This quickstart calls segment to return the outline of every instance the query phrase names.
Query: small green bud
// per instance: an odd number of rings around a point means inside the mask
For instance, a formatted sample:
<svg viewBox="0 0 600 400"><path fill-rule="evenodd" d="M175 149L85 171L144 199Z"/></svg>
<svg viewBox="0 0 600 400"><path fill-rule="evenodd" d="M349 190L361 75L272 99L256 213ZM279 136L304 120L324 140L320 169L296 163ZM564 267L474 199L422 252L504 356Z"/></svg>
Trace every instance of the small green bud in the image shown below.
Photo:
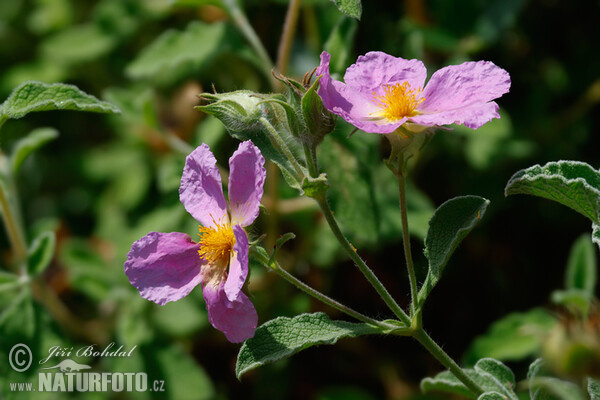
<svg viewBox="0 0 600 400"><path fill-rule="evenodd" d="M408 166L408 161L412 158L418 156L419 152L429 143L435 132L429 128L424 128L420 126L411 124L409 129L405 129L403 125L395 131L384 136L389 140L391 147L391 151L390 156L386 164L395 174L405 174Z"/></svg>
<svg viewBox="0 0 600 400"><path fill-rule="evenodd" d="M316 91L319 84L320 76L307 90L304 94L301 100L301 106L302 114L306 128L305 138L311 147L316 147L323 140L324 136L332 131L335 126L335 116L327 110L323 105L322 100Z"/></svg>
<svg viewBox="0 0 600 400"><path fill-rule="evenodd" d="M253 130L257 129L260 118L268 115L270 107L265 103L266 95L256 93L246 90L230 92L219 94L202 93L200 97L210 101L209 104L198 106L195 108L217 117L224 124L228 131L233 132L237 132Z"/></svg>

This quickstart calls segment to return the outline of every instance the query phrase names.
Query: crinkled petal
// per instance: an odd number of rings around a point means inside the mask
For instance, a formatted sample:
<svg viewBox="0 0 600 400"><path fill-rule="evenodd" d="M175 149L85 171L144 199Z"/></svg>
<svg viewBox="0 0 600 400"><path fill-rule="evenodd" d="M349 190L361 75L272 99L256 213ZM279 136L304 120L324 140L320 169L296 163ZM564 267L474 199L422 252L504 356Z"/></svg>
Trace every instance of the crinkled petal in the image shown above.
<svg viewBox="0 0 600 400"><path fill-rule="evenodd" d="M492 101L487 103L479 104L455 110L450 110L432 114L424 114L409 118L411 121L420 125L429 126L454 124L463 124L470 128L476 129L495 118L500 118L498 111L498 104Z"/></svg>
<svg viewBox="0 0 600 400"><path fill-rule="evenodd" d="M229 160L230 171L229 182L229 200L231 215L231 225L238 224L244 227L250 225L255 220L259 213L260 202L263 194L263 186L266 175L266 171L264 167L264 159L259 149L250 141L246 141L241 143L236 151Z"/></svg>
<svg viewBox="0 0 600 400"><path fill-rule="evenodd" d="M221 179L215 158L207 145L204 143L187 156L181 180L181 184L179 189L180 199L186 210L198 221L205 226L215 226L215 223L220 224L227 222L227 207L222 188Z"/></svg>
<svg viewBox="0 0 600 400"><path fill-rule="evenodd" d="M230 301L225 294L223 283L217 287L210 285L203 286L203 294L206 304L210 323L217 329L223 332L228 340L233 343L240 343L249 338L253 337L258 321L258 315L252 303L244 293L241 291L235 301Z"/></svg>
<svg viewBox="0 0 600 400"><path fill-rule="evenodd" d="M225 293L230 301L234 301L239 295L243 286L248 273L248 261L249 243L245 230L239 225L234 225L233 230L236 242L234 246L229 268L227 279L224 286Z"/></svg>
<svg viewBox="0 0 600 400"><path fill-rule="evenodd" d="M203 262L198 253L199 245L191 240L187 234L177 232L167 233L152 232L133 243L124 266L125 273L129 279L130 283L139 290L141 296L158 304L163 305L170 301L176 301L188 295L191 290L200 283L200 270Z"/></svg>
<svg viewBox="0 0 600 400"><path fill-rule="evenodd" d="M455 118L461 119L467 124L476 125L478 121L471 121L468 117L473 116L479 118L478 113L471 111L473 106L481 105L497 98L509 91L511 83L509 74L503 69L488 61L480 61L476 62L466 62L462 64L445 67L435 72L427 84L423 92L424 101L418 106L418 111L428 115L448 111L456 111ZM461 116L459 110L465 110L465 115Z"/></svg>
<svg viewBox="0 0 600 400"><path fill-rule="evenodd" d="M317 69L315 75L321 76L320 85L317 92L321 98L325 107L333 113L340 116L345 120L363 131L373 133L388 133L397 129L406 119L392 123L382 120L374 121L372 116L381 110L377 107L372 92L362 93L347 85L339 81L331 79L329 69L330 55L326 52L322 52L321 57L321 63Z"/></svg>
<svg viewBox="0 0 600 400"><path fill-rule="evenodd" d="M369 95L374 92L379 95L382 94L384 86L398 83L408 82L411 87L416 90L423 87L427 73L425 66L420 60L413 59L409 60L389 55L383 52L376 51L374 52L369 52L363 56L359 56L355 64L351 65L346 71L344 78L345 83L355 90Z"/></svg>

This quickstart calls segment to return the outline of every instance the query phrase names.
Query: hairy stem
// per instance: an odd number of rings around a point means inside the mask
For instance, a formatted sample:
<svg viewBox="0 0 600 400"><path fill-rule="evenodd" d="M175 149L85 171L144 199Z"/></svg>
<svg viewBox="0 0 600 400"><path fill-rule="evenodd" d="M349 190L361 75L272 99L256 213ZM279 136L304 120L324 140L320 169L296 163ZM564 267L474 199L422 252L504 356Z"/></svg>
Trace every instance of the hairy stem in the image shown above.
<svg viewBox="0 0 600 400"><path fill-rule="evenodd" d="M2 182L0 185L0 205L6 230L13 249L17 265L24 263L27 259L27 247L23 230L18 221L14 211L6 192L7 191L6 182Z"/></svg>
<svg viewBox="0 0 600 400"><path fill-rule="evenodd" d="M356 319L363 322L386 329L397 329L397 326L378 321L367 316L349 307L338 302L301 281L281 267L276 260L272 260L269 266L269 260L266 260L260 253L256 252L253 254L265 265L271 270L274 271L287 281L302 291L327 305Z"/></svg>
<svg viewBox="0 0 600 400"><path fill-rule="evenodd" d="M357 253L355 248L349 242L341 231L336 221L326 198L325 197L316 199L334 235L345 251L354 262L362 273L377 292L386 304L394 313L398 317L400 321L410 326L411 322L410 319L401 307L397 303L372 271Z"/></svg>
<svg viewBox="0 0 600 400"><path fill-rule="evenodd" d="M481 395L484 391L480 386L467 375L464 371L423 329L418 329L413 333L413 337L426 349L445 367L468 388L477 396Z"/></svg>
<svg viewBox="0 0 600 400"><path fill-rule="evenodd" d="M399 202L401 214L402 228L402 238L407 269L410 283L411 301L411 316L417 320L417 326L420 327L421 323L421 312L416 311L417 293L417 283L410 243L410 235L408 227L408 222L406 198L406 188L405 175L401 164L403 161L401 156L400 158L398 172L396 175L399 183Z"/></svg>
<svg viewBox="0 0 600 400"><path fill-rule="evenodd" d="M287 71L292 44L297 24L301 0L291 0L288 7L278 49L277 66L278 72L284 75Z"/></svg>

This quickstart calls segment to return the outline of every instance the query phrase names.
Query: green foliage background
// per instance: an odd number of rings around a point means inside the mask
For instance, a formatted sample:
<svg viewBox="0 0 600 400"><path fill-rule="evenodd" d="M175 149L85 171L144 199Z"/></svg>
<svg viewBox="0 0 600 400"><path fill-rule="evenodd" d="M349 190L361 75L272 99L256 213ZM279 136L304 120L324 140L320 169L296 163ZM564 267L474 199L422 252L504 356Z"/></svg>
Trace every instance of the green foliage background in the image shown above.
<svg viewBox="0 0 600 400"><path fill-rule="evenodd" d="M5 153L30 130L53 128L59 135L24 161L16 181L30 244L43 230L55 231L57 252L39 279L45 289L23 298L10 288L0 293L3 356L25 330L40 357L53 345L80 347L93 343L138 346L132 358L83 360L99 371L147 371L152 379L164 379L167 392L120 395L113 398L158 399L380 399L434 399L433 395L419 395L419 380L442 368L412 341L372 336L350 339L302 352L290 359L260 368L236 381L235 362L238 349L208 324L199 287L184 300L161 307L146 301L129 285L122 266L131 243L150 231L182 231L193 235L198 227L179 202L177 190L187 148L207 142L223 166L237 145L217 120L194 109L201 91L251 90L269 93L271 78L224 11L219 0L16 0L0 2L0 96L3 100L24 80L70 83L121 108L122 114L109 116L65 111L38 113L3 125L0 146ZM293 44L289 74L298 78L316 66L323 47L334 55L332 72L342 73L359 55L376 49L404 58L422 58L431 73L444 65L482 59L492 61L511 73L512 91L499 100L502 117L475 131L461 127L438 133L412 168L408 202L414 249L422 249L428 221L435 208L453 196L473 194L490 199L486 217L458 249L424 308L425 325L451 355L460 359L475 336L484 333L492 322L511 312L525 312L537 306L550 307L549 293L562 285L570 245L590 227L587 220L566 207L534 197L504 197L503 188L514 172L534 164L561 159L579 160L600 168L599 110L600 80L598 6L594 1L449 0L364 1L360 23L341 14L329 0L304 0L297 33ZM404 275L395 179L382 163L389 149L381 136L359 132L347 139L352 129L341 120L320 147L321 165L330 178L332 208L355 246L403 306L409 301L408 283ZM384 318L382 303L342 253L319 213L308 199L301 199L280 179L280 209L261 215L251 234L295 232L298 237L279 254L281 263L301 279L366 314ZM256 266L252 269L250 289L262 323L278 316L292 317L299 313L321 311L338 318L337 313L313 301L283 281ZM286 0L251 0L242 2L250 21L274 60L287 6ZM0 264L9 264L9 241L2 229ZM416 262L421 283L425 278L427 259L417 252ZM58 317L52 298L67 307L67 316ZM24 381L22 374L3 374L4 381ZM516 363L517 376L524 376L528 363ZM548 325L538 312L531 319ZM111 398L107 393L82 398ZM20 397L4 392L6 399Z"/></svg>

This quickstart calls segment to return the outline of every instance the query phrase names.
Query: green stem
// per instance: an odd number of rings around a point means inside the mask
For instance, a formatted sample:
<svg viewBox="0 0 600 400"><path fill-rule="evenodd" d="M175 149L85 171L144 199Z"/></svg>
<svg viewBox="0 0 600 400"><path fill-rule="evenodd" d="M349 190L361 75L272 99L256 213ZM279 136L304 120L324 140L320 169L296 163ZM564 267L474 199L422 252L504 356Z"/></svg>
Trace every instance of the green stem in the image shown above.
<svg viewBox="0 0 600 400"><path fill-rule="evenodd" d="M408 220L406 198L406 190L405 175L402 164L403 162L403 157L400 157L399 161L398 172L396 175L399 183L399 202L401 214L402 228L402 238L406 263L410 283L411 301L411 317L416 318L417 327L421 327L421 313L417 309L416 305L418 292L416 276L414 268L410 243L410 235L408 227Z"/></svg>
<svg viewBox="0 0 600 400"><path fill-rule="evenodd" d="M17 265L24 263L27 258L27 247L24 234L22 228L18 222L12 207L6 193L6 182L0 182L0 205L2 212L4 222L16 259Z"/></svg>
<svg viewBox="0 0 600 400"><path fill-rule="evenodd" d="M360 321L386 329L397 329L397 326L373 319L349 307L338 302L301 281L281 267L276 260L271 261L269 266L269 260L266 260L260 253L256 252L253 254L266 266L271 270L276 272L284 279L302 291L333 308L350 316Z"/></svg>
<svg viewBox="0 0 600 400"><path fill-rule="evenodd" d="M223 0L223 4L227 10L240 31L257 54L264 64L265 71L268 76L272 76L270 72L273 67L273 62L258 36L248 20L242 9L238 5L237 0ZM269 81L274 84L274 78Z"/></svg>
<svg viewBox="0 0 600 400"><path fill-rule="evenodd" d="M316 149L308 144L304 142L303 144L306 161L309 172L312 178L317 178L319 175L318 163L316 156Z"/></svg>
<svg viewBox="0 0 600 400"><path fill-rule="evenodd" d="M413 333L413 337L426 349L445 367L468 388L477 396L481 395L484 391L480 386L467 375L464 371L423 329L418 329Z"/></svg>
<svg viewBox="0 0 600 400"><path fill-rule="evenodd" d="M301 0L291 0L288 7L283 28L282 34L278 48L277 67L279 74L286 75L292 44L293 39L297 24Z"/></svg>
<svg viewBox="0 0 600 400"><path fill-rule="evenodd" d="M288 158L295 170L297 174L297 178L300 183L304 178L305 174L301 166L298 162L285 142L281 137L277 131L268 120L264 117L260 117L260 121L263 126L269 131L272 142L274 146Z"/></svg>
<svg viewBox="0 0 600 400"><path fill-rule="evenodd" d="M357 253L355 248L349 242L341 231L335 219L328 203L327 199L324 197L315 199L318 203L327 221L331 230L336 238L348 255L354 262L365 277L378 293L386 304L403 323L410 326L411 320L401 307L397 303L372 271Z"/></svg>

